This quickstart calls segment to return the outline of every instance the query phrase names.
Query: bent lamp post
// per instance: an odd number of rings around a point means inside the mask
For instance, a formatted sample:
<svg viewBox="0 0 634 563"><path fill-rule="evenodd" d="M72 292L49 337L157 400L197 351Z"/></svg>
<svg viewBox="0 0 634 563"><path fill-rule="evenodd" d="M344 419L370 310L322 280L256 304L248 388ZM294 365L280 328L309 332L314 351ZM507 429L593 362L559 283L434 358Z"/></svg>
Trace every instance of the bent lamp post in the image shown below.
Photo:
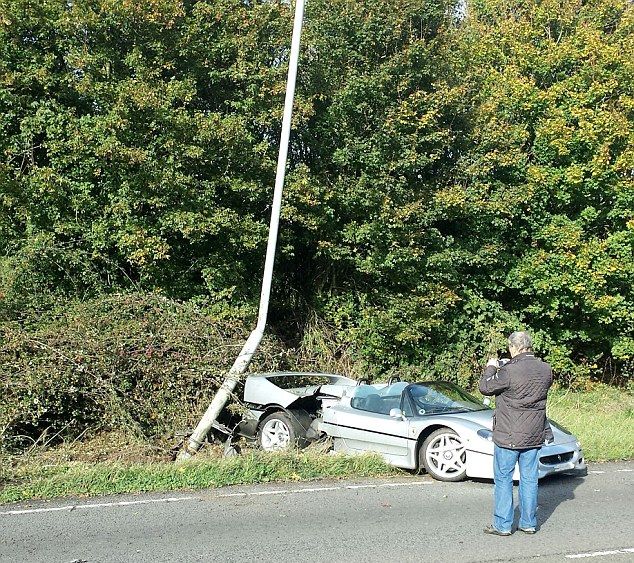
<svg viewBox="0 0 634 563"><path fill-rule="evenodd" d="M186 460L197 452L210 429L229 399L240 378L248 366L262 339L267 319L274 261L277 239L282 195L286 166L299 53L305 0L296 0L293 30L283 117L275 185L270 224L257 325L251 333L221 386L192 434L179 454L177 460Z"/></svg>

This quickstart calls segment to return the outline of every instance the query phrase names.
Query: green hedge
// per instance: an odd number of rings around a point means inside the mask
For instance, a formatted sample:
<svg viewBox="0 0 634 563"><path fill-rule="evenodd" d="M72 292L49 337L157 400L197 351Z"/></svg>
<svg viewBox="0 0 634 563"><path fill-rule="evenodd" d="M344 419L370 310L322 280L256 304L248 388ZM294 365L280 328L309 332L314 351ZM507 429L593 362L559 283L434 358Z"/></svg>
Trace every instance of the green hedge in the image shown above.
<svg viewBox="0 0 634 563"><path fill-rule="evenodd" d="M89 429L121 429L147 437L173 434L195 424L244 343L247 333L237 323L212 317L196 306L178 303L155 294L120 294L84 302L70 303L22 323L8 322L0 324L0 353L2 400L0 423L3 448L21 449L40 437L40 443L74 437ZM270 338L266 338L253 368L279 366L280 347Z"/></svg>

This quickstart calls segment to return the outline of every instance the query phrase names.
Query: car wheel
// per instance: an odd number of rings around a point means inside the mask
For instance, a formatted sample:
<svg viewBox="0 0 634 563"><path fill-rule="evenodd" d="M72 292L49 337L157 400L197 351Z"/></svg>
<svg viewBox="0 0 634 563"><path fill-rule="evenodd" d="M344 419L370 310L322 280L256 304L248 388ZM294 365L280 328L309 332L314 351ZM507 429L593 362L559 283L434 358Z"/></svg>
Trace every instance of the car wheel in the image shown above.
<svg viewBox="0 0 634 563"><path fill-rule="evenodd" d="M459 481L466 478L466 449L459 435L449 428L440 428L429 435L423 443L419 451L419 466L423 466L432 477L441 481Z"/></svg>
<svg viewBox="0 0 634 563"><path fill-rule="evenodd" d="M303 432L300 424L285 412L275 412L266 417L262 422L259 428L257 438L258 445L265 451L279 451L297 445L299 439Z"/></svg>

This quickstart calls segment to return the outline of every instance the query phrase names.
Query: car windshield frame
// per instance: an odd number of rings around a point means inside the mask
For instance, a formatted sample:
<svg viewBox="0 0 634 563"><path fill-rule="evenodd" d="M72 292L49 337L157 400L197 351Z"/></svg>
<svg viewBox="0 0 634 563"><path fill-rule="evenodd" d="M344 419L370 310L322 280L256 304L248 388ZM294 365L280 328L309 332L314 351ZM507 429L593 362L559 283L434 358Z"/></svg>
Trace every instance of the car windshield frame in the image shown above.
<svg viewBox="0 0 634 563"><path fill-rule="evenodd" d="M491 409L475 397L454 383L442 381L427 381L409 384L404 390L402 408L407 416L427 416L482 411ZM424 388L425 392L419 392Z"/></svg>

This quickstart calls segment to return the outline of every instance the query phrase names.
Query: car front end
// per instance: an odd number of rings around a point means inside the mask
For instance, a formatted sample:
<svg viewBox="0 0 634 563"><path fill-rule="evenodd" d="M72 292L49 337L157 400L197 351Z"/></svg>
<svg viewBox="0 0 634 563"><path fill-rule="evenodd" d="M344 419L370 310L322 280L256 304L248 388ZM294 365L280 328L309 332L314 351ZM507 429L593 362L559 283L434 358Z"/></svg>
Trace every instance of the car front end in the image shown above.
<svg viewBox="0 0 634 563"><path fill-rule="evenodd" d="M538 475L540 479L551 475L560 474L576 475L583 476L587 475L587 467L580 443L575 436L551 420L551 426L553 431L554 441L542 446L539 455ZM467 476L475 478L492 478L493 453L492 430L488 427L477 431L477 438L470 439L467 468ZM513 476L514 480L519 480L519 471L517 466Z"/></svg>

